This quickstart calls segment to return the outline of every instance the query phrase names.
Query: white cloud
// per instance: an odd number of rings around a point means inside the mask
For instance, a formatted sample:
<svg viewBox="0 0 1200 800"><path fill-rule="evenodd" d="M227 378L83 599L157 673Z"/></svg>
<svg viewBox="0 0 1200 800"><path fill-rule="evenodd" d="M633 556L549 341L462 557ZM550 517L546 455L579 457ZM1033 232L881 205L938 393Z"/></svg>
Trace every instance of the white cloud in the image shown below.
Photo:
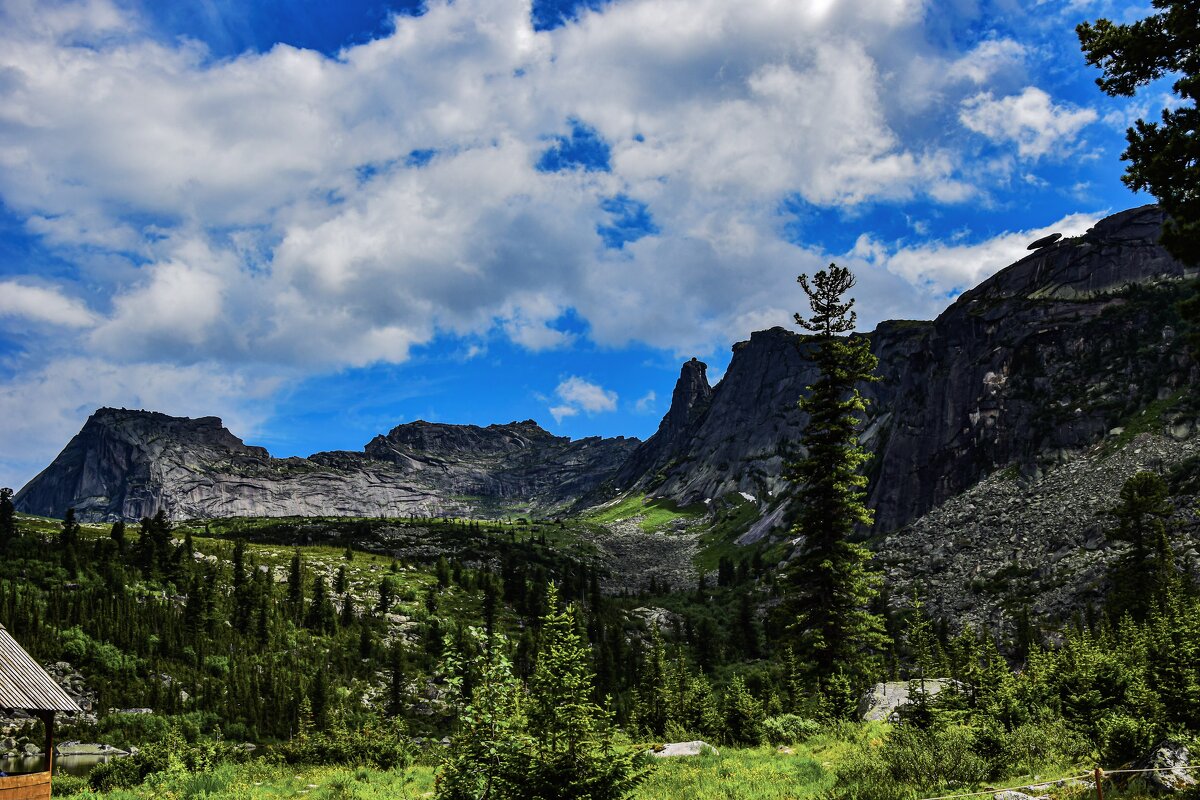
<svg viewBox="0 0 1200 800"><path fill-rule="evenodd" d="M569 405L560 405L552 406L548 409L556 422L560 423L565 418L577 415L579 414L579 409Z"/></svg>
<svg viewBox="0 0 1200 800"><path fill-rule="evenodd" d="M943 297L974 286L1014 262L1028 255L1028 243L1052 233L1060 233L1068 237L1082 234L1100 218L1102 213L1072 214L1042 228L1005 233L976 244L951 244L936 242L907 247L890 248L866 235L859 238L851 255L900 276L932 297Z"/></svg>
<svg viewBox="0 0 1200 800"><path fill-rule="evenodd" d="M844 3L823 13L761 0L738 6L706 0L701 10L674 0L630 0L551 34L533 34L523 1L432 3L426 16L398 19L394 36L347 49L339 62L292 47L210 63L196 44L167 45L136 35L136 21L111 6L107 17L123 20L128 36L83 47L26 29L2 42L1 109L14 126L0 131L0 194L48 241L134 252L147 262L138 280L112 285L112 312L90 340L100 352L125 359L162 357L213 358L323 367L403 360L438 333L479 334L497 327L524 349L569 347L577 337L554 324L568 307L581 311L594 338L609 345L636 340L692 352L744 334L749 313L775 318L754 286L765 261L795 269L796 250L778 241L772 210L784 194L797 193L812 202L846 204L925 193L946 200L968 195L946 153L909 150L889 128L877 61L920 20L919 4ZM612 145L613 173L542 174L533 170L547 133L574 116L594 125ZM599 199L622 191L645 201L663 233L626 247L621 264L598 250ZM402 166L409 150L433 147L440 155L420 170ZM679 295L670 320L655 320L665 285ZM694 283L696 254L713 280ZM626 271L632 279L616 285L608 277Z"/></svg>
<svg viewBox="0 0 1200 800"><path fill-rule="evenodd" d="M637 400L634 405L634 412L640 414L652 414L656 412L656 400L657 398L655 390L649 390L647 394Z"/></svg>
<svg viewBox="0 0 1200 800"><path fill-rule="evenodd" d="M605 389L599 385L576 376L571 376L560 382L555 390L555 395L563 402L548 409L557 422L561 422L564 418L584 413L589 414L612 412L617 410L618 396L616 392Z"/></svg>
<svg viewBox="0 0 1200 800"><path fill-rule="evenodd" d="M26 320L71 328L86 328L96 323L97 317L82 301L65 296L57 288L34 285L15 280L0 281L0 317L9 316L21 318Z"/></svg>
<svg viewBox="0 0 1200 800"><path fill-rule="evenodd" d="M564 401L574 405L589 413L616 411L618 397L617 393L606 389L596 384L576 376L572 376L561 382L555 389L555 394Z"/></svg>
<svg viewBox="0 0 1200 800"><path fill-rule="evenodd" d="M1065 105L1056 105L1045 91L1029 85L1019 94L997 99L989 92L983 92L964 100L960 108L959 118L964 126L994 141L1010 141L1016 143L1021 158L1037 159L1046 156L1062 157L1072 151L1076 136L1081 129L1099 118L1095 110L1088 108L1075 109Z"/></svg>
<svg viewBox="0 0 1200 800"><path fill-rule="evenodd" d="M442 334L482 342L497 331L528 351L570 347L585 338L604 347L642 342L688 356L707 353L760 327L788 325L800 300L794 276L826 266L829 254L782 240L778 210L784 199L851 211L889 200L961 204L1012 172L969 167L943 132L960 108L988 136L1014 140L1025 157L1053 154L1090 119L1029 89L1009 99L976 94L979 86L1024 86L1025 47L1007 39L987 40L967 52L942 50L923 0L851 0L823 4L752 0L622 0L554 32L533 33L527 0L431 0L423 17L398 17L393 35L345 49L336 59L288 46L216 61L195 41L154 39L129 5L111 0L14 0L0 5L0 202L77 273L81 291L10 279L25 294L0 298L0 313L29 320L46 308L65 332L42 337L39 364L65 353L141 376L172 362L220 374L305 374L352 365L401 361ZM933 314L938 304L908 286L910 268L900 257L893 271L860 258L859 300L864 326L884 317ZM571 118L595 128L610 146L612 172L541 173L534 168L550 134L564 133ZM606 252L596 227L613 223L599 203L619 193L643 202L660 232ZM183 380L199 406L229 407L241 384ZM103 386L62 377L59 391L88 406L110 401ZM608 410L558 395L556 418ZM423 167L406 164L412 150L438 151Z"/></svg>
<svg viewBox="0 0 1200 800"><path fill-rule="evenodd" d="M965 55L948 65L949 74L956 78L960 77L978 85L985 83L995 75L1022 64L1027 56L1027 47L1013 40L1007 39L992 39L982 42Z"/></svg>

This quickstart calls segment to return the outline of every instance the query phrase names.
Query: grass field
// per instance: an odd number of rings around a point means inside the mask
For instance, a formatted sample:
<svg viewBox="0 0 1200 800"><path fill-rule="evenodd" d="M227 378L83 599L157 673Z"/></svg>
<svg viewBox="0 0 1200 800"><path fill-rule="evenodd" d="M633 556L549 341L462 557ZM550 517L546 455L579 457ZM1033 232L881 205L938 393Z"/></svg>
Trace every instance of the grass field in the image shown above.
<svg viewBox="0 0 1200 800"><path fill-rule="evenodd" d="M420 764L404 770L383 771L365 768L328 767L298 768L260 764L224 765L203 773L161 773L135 789L98 794L83 789L81 780L56 781L56 795L86 800L426 800L433 796L436 767ZM773 748L725 749L721 753L688 758L655 760L651 773L630 800L806 800L827 797L835 782L835 770L827 757L837 758L835 753L820 744L791 748L792 752L782 752ZM1148 800L1152 795L1139 786L1120 791L1107 787L1105 796L1111 800ZM1056 800L1089 800L1096 795L1090 785L1050 792ZM994 788L997 792L1016 783L1008 780Z"/></svg>

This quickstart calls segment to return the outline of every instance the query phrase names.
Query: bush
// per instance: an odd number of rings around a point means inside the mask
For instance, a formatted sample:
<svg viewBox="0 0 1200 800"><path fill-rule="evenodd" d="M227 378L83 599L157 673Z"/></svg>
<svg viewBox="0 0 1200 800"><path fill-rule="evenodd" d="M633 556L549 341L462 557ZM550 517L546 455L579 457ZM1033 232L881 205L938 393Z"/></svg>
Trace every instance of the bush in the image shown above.
<svg viewBox="0 0 1200 800"><path fill-rule="evenodd" d="M766 718L763 722L763 731L768 742L774 745L793 744L801 742L818 733L822 727L819 722L793 714L783 714Z"/></svg>
<svg viewBox="0 0 1200 800"><path fill-rule="evenodd" d="M102 717L99 723L98 741L106 741L125 750L145 742L159 741L167 736L171 726L169 718L156 714L113 714Z"/></svg>
<svg viewBox="0 0 1200 800"><path fill-rule="evenodd" d="M1006 735L1003 763L1004 770L1017 769L1031 775L1057 763L1070 763L1083 760L1091 754L1091 747L1079 734L1071 730L1062 718L1048 721L1026 723L1017 727Z"/></svg>
<svg viewBox="0 0 1200 800"><path fill-rule="evenodd" d="M868 744L855 750L838 771L835 796L848 800L899 800L911 797L914 792L932 792L943 789L971 786L987 780L991 769L989 763L975 752L975 741L972 729L955 726L922 730L909 726L895 728L878 748Z"/></svg>
<svg viewBox="0 0 1200 800"><path fill-rule="evenodd" d="M52 793L54 797L65 797L81 793L89 788L87 780L83 778L71 775L63 774L58 774L53 778L52 787Z"/></svg>
<svg viewBox="0 0 1200 800"><path fill-rule="evenodd" d="M149 775L167 769L168 761L166 749L161 745L148 744L132 756L112 759L93 768L86 779L92 790L99 792L108 792L118 789L128 789L140 785Z"/></svg>
<svg viewBox="0 0 1200 800"><path fill-rule="evenodd" d="M60 631L60 647L64 658L76 667L86 666L103 675L114 676L131 673L137 659L131 656L126 656L120 649L109 643L97 641L77 626Z"/></svg>
<svg viewBox="0 0 1200 800"><path fill-rule="evenodd" d="M86 779L93 790L100 792L132 788L141 784L152 776L169 771L181 773L197 773L207 771L226 763L243 760L247 755L243 750L229 746L222 741L218 730L214 738L192 743L187 742L179 728L171 728L163 739L146 744L133 755L112 759L93 768Z"/></svg>
<svg viewBox="0 0 1200 800"><path fill-rule="evenodd" d="M1132 761L1153 746L1153 729L1143 721L1119 713L1106 716L1100 724L1100 750L1102 762L1106 764L1119 765Z"/></svg>
<svg viewBox="0 0 1200 800"><path fill-rule="evenodd" d="M405 768L411 764L411 754L403 737L402 727L388 721L378 721L362 728L352 729L338 726L331 730L307 734L276 746L272 751L288 764L316 764L365 765L382 769Z"/></svg>

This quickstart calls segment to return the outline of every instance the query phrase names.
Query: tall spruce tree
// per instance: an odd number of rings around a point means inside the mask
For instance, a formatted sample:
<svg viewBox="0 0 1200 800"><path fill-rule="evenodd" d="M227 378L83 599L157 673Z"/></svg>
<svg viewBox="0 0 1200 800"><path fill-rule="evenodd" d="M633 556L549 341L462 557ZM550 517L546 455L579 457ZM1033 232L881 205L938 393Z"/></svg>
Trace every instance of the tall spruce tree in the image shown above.
<svg viewBox="0 0 1200 800"><path fill-rule="evenodd" d="M124 521L119 520L114 522L110 531L110 537L114 544L119 555L124 556L126 547L126 527Z"/></svg>
<svg viewBox="0 0 1200 800"><path fill-rule="evenodd" d="M79 540L80 526L76 519L75 508L69 508L61 525L60 544L60 549L62 564L64 569L72 579L78 577L78 565L77 548Z"/></svg>
<svg viewBox="0 0 1200 800"><path fill-rule="evenodd" d="M1117 524L1109 537L1130 544L1129 550L1111 566L1109 576L1113 586L1108 601L1115 619L1128 612L1138 621L1145 620L1153 608L1162 603L1175 578L1174 558L1168 541L1165 522L1175 510L1168 500L1168 487L1162 477L1153 472L1143 471L1133 475L1122 486L1119 503L1109 513Z"/></svg>
<svg viewBox="0 0 1200 800"><path fill-rule="evenodd" d="M821 373L799 405L809 418L801 438L804 456L788 466L788 476L795 485L795 501L798 511L792 532L802 543L786 574L786 608L793 617L790 627L795 639L797 655L807 661L812 679L823 693L836 673L843 673L853 683L863 683L878 672L879 653L886 647L882 618L868 610L878 581L868 568L869 550L851 539L857 526L870 525L873 513L864 505L866 478L859 470L869 457L857 442L859 414L865 411L868 401L859 393L859 384L875 380L876 360L865 337L847 336L855 327L854 299L843 299L856 282L848 269L831 264L828 270L818 271L811 281L803 274L798 279L811 305L812 317L795 314L796 323L809 332L801 344Z"/></svg>

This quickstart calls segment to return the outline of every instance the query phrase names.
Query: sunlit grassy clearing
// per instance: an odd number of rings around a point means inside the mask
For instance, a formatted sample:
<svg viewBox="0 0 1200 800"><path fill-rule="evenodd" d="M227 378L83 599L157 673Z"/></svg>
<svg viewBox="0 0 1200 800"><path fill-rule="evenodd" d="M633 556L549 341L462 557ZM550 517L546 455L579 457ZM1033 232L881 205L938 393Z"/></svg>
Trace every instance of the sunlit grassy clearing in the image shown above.
<svg viewBox="0 0 1200 800"><path fill-rule="evenodd" d="M650 498L640 495L631 495L597 510L584 517L587 521L602 524L609 524L639 518L638 523L643 531L652 532L664 529L679 519L692 519L703 515L703 509L693 506L681 507L670 501Z"/></svg>

